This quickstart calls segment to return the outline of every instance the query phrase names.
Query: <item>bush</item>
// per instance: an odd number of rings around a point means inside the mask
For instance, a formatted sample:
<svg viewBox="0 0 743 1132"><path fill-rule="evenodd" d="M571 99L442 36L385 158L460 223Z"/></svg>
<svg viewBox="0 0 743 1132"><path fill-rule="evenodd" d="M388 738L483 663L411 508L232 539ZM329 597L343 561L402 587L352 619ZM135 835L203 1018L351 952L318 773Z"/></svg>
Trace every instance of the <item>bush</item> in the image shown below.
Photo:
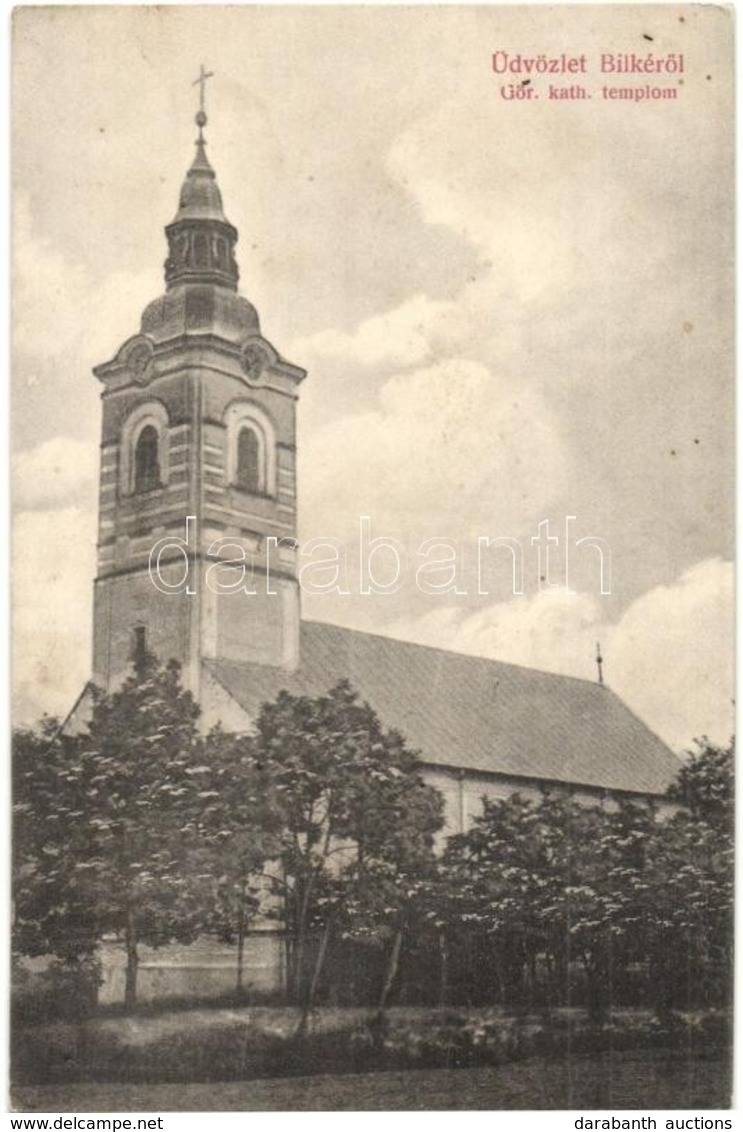
<svg viewBox="0 0 743 1132"><path fill-rule="evenodd" d="M74 1021L89 1017L97 1005L98 989L102 982L100 962L92 957L66 962L56 959L40 970L31 970L18 961L14 961L11 982L11 1011L14 1024L19 1025L56 1020Z"/></svg>
<svg viewBox="0 0 743 1132"><path fill-rule="evenodd" d="M598 1029L582 1014L556 1011L549 1019L524 1014L517 1016L493 1009L458 1013L435 1010L392 1010L388 1015L351 1018L345 1011L329 1017L318 1011L317 1024L306 1034L297 1033L298 1016L265 1008L242 1008L124 1019L86 1020L74 1024L54 1023L20 1027L14 1045L14 1079L17 1084L82 1081L163 1082L235 1080L389 1070L499 1066L536 1057L563 1058L568 1048L573 1056L645 1049L696 1059L728 1053L731 1021L722 1012L695 1013L658 1021L645 1012L623 1012Z"/></svg>

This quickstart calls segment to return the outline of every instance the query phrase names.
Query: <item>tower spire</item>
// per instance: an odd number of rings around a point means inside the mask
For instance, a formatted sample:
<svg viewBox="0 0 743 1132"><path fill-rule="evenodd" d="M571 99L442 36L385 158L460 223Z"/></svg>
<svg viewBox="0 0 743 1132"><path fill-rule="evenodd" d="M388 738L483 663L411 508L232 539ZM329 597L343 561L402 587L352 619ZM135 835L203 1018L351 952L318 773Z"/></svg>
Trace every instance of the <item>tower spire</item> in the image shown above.
<svg viewBox="0 0 743 1132"><path fill-rule="evenodd" d="M204 129L208 121L205 106L206 81L215 75L201 64L199 77L191 85L199 85L199 108L194 118L198 131L195 156L181 188L178 211L174 221L165 228L170 251L165 266L165 276L168 289L182 283L211 283L237 290L238 272L234 254L237 232L224 215L221 195L214 171L206 155Z"/></svg>
<svg viewBox="0 0 743 1132"><path fill-rule="evenodd" d="M602 657L600 642L597 642L596 647L596 660L598 672L598 684L604 686L603 669L603 655Z"/></svg>

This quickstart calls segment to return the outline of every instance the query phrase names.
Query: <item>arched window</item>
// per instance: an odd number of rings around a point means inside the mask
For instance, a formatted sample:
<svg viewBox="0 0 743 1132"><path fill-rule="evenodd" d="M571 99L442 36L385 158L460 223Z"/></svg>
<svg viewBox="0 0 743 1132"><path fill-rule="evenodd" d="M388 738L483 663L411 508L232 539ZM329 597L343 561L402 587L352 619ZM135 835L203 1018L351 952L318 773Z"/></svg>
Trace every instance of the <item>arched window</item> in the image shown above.
<svg viewBox="0 0 743 1132"><path fill-rule="evenodd" d="M206 236L202 233L197 233L194 237L194 266L198 268L207 266L208 262L208 246Z"/></svg>
<svg viewBox="0 0 743 1132"><path fill-rule="evenodd" d="M238 433L235 484L241 489L254 495L262 491L261 444L255 429L249 426L243 426Z"/></svg>
<svg viewBox="0 0 743 1132"><path fill-rule="evenodd" d="M137 440L135 454L135 465L134 488L135 492L143 492L152 490L160 486L159 439L155 426L147 424L142 430Z"/></svg>
<svg viewBox="0 0 743 1132"><path fill-rule="evenodd" d="M227 430L227 483L239 490L250 494L271 497L276 496L276 443L274 426L271 420L262 408L252 402L236 401L227 408L224 419Z"/></svg>
<svg viewBox="0 0 743 1132"><path fill-rule="evenodd" d="M169 482L170 446L170 430L167 410L161 402L153 399L137 405L125 420L121 429L119 475L119 489L122 497L167 486Z"/></svg>

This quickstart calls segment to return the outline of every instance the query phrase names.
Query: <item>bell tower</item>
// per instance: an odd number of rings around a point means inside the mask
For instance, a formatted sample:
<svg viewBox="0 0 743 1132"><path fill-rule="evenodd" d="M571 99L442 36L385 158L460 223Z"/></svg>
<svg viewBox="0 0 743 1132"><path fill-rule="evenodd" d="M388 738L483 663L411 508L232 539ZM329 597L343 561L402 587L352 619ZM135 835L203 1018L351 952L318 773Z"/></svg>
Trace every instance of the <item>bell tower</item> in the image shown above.
<svg viewBox="0 0 743 1132"><path fill-rule="evenodd" d="M95 584L93 679L105 689L114 686L144 651L182 663L184 682L198 698L203 661L226 660L293 669L298 661L299 595L296 571L296 477L295 412L299 385L306 372L284 360L261 333L257 310L238 292L237 231L226 218L215 173L206 155L202 68L202 105L197 117L196 154L181 189L177 213L166 229L165 293L144 309L139 333L125 341L113 359L93 370L103 385L98 560Z"/></svg>

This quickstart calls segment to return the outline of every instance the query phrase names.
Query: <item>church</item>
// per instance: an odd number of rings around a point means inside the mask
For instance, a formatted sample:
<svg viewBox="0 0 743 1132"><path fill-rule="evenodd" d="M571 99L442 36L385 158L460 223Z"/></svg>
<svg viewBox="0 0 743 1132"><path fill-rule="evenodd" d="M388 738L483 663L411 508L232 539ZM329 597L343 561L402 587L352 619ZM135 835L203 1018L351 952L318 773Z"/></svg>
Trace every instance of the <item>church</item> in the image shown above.
<svg viewBox="0 0 743 1132"><path fill-rule="evenodd" d="M297 555L297 472L296 411L305 370L288 360L263 336L257 309L238 292L237 231L227 218L204 138L206 114L197 114L196 154L182 186L175 217L166 227L165 293L145 307L139 331L93 372L103 385L98 554L94 598L93 683L111 690L143 651L181 662L184 682L200 704L206 726L221 721L226 729L249 730L262 704L286 689L296 695L318 696L346 677L387 727L397 729L421 755L427 781L440 790L446 802L446 833L465 829L483 798L561 789L594 801L625 795L661 799L680 765L676 757L606 685L301 619ZM193 985L194 967L211 972L203 986L220 986L220 961L215 948L199 960L192 947L187 959L168 950L143 961L142 995ZM275 977L276 949L266 935L252 956L247 981L268 988ZM247 594L234 561L244 556L257 576L271 581ZM222 584L208 586L207 573L217 565ZM104 997L118 997L117 979L108 979ZM229 984L233 957L224 955L225 986ZM156 555L158 585L152 580L152 555ZM194 535L184 543L187 517ZM215 544L228 550L221 560Z"/></svg>

